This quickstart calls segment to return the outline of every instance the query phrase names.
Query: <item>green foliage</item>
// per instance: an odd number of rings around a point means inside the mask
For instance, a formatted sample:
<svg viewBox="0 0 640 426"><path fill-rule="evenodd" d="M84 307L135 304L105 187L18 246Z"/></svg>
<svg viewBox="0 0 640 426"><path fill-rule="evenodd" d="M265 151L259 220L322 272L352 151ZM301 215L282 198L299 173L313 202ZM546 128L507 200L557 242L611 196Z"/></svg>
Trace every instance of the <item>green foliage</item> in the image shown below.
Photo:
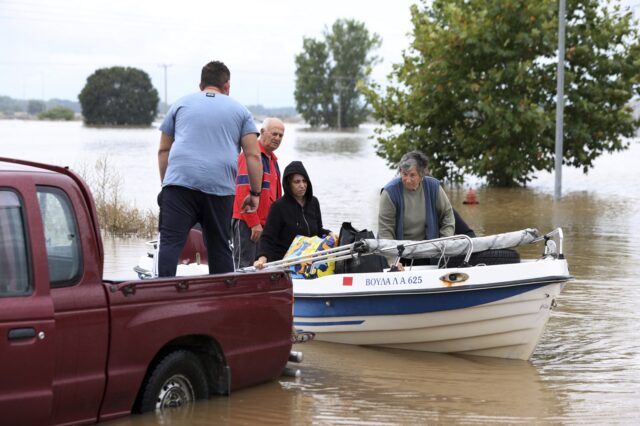
<svg viewBox="0 0 640 426"><path fill-rule="evenodd" d="M366 103L362 102L360 84L366 81L371 71L371 67L378 59L369 53L380 46L381 41L377 33L370 34L363 23L353 20L336 20L330 31L325 29L323 41L310 38L303 38L303 52L295 56L296 70L296 86L294 94L297 110L312 127L326 125L333 128L356 127L364 121L369 112Z"/></svg>
<svg viewBox="0 0 640 426"><path fill-rule="evenodd" d="M556 0L434 0L430 6L412 6L413 39L411 47L403 56L403 62L394 66L391 85L383 91L373 84L365 92L383 126L377 130L378 154L394 165L407 150L419 149L432 158L431 171L437 178L460 182L467 173L486 178L489 185L510 186L525 184L533 179L537 170L553 171L555 158L555 138L558 8ZM597 0L568 0L567 7L565 76L564 163L588 171L596 158L604 152L624 150L628 145L624 138L633 136L640 123L633 118L629 100L639 92L640 48L636 23L629 11L618 6L601 5Z"/></svg>
<svg viewBox="0 0 640 426"><path fill-rule="evenodd" d="M38 118L42 120L44 119L49 120L63 120L68 121L73 120L75 114L74 111L69 108L60 106L47 110L49 111L42 112L38 114Z"/></svg>
<svg viewBox="0 0 640 426"><path fill-rule="evenodd" d="M150 125L157 114L159 98L157 90L153 86L147 73L139 69L128 67L110 67L96 70L87 80L86 84L79 95L83 115L86 124L95 125Z"/></svg>

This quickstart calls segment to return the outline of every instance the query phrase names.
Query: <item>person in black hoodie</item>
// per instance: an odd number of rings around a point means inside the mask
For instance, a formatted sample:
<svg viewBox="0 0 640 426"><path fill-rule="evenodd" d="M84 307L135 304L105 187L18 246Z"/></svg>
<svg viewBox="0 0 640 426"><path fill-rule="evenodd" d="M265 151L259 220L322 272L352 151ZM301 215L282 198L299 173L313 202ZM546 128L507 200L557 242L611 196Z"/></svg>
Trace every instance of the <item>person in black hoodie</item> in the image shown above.
<svg viewBox="0 0 640 426"><path fill-rule="evenodd" d="M272 204L261 236L259 240L257 252L257 259L254 263L255 269L262 269L265 263L282 259L297 235L312 236L321 236L332 235L337 241L337 236L329 230L323 228L321 213L318 199L313 196L312 185L304 165L299 161L294 161L286 166L282 176L284 195Z"/></svg>

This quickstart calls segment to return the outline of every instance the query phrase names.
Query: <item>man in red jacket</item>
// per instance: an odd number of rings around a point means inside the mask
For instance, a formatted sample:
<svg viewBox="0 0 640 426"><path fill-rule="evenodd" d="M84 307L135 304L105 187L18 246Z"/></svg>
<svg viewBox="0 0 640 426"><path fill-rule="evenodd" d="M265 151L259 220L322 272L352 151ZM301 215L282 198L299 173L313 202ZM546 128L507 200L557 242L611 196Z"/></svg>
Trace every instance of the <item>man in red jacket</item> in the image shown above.
<svg viewBox="0 0 640 426"><path fill-rule="evenodd" d="M265 119L260 130L259 143L263 168L262 187L260 194L260 202L257 211L250 213L242 212L242 201L250 192L250 187L245 156L243 152L238 158L238 172L236 180L236 189L232 225L233 257L236 269L253 265L256 254L256 244L260 237L270 208L273 202L282 196L282 190L280 172L276 156L274 152L280 146L284 133L284 125L282 121L276 118L270 117Z"/></svg>

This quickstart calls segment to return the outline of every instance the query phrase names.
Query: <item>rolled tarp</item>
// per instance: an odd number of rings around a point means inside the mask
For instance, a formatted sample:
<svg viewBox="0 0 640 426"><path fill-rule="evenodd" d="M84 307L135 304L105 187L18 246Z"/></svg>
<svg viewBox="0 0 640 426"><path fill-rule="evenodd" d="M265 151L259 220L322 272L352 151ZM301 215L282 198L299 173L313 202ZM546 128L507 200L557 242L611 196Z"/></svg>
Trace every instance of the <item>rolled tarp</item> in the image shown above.
<svg viewBox="0 0 640 426"><path fill-rule="evenodd" d="M392 255L397 255L399 246L403 246L402 258L433 258L443 256L456 256L466 254L471 241L473 245L472 253L493 249L501 249L512 248L531 243L540 237L539 231L533 227L521 230L505 233L479 237L469 239L465 238L445 240L426 240L422 241L400 240L365 239L361 251L371 254Z"/></svg>

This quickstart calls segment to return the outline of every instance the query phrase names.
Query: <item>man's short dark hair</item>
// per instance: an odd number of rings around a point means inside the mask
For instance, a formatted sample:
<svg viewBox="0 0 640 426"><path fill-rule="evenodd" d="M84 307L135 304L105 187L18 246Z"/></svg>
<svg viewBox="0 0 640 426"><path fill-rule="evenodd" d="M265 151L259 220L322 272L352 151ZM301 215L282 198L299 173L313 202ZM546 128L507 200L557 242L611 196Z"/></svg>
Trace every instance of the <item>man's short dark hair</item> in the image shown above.
<svg viewBox="0 0 640 426"><path fill-rule="evenodd" d="M224 85L230 78L230 72L226 65L219 61L211 61L202 68L201 77L201 81L200 83L202 87L210 86L214 86L222 90Z"/></svg>

